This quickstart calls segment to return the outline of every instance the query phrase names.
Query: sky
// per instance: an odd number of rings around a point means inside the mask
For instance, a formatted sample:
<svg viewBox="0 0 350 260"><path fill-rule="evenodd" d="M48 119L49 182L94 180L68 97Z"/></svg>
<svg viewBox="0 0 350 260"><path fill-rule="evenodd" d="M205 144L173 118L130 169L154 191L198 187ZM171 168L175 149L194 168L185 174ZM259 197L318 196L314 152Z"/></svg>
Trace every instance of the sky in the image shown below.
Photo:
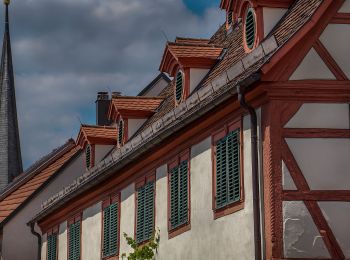
<svg viewBox="0 0 350 260"><path fill-rule="evenodd" d="M64 143L70 138L76 139L81 123L95 124L95 100L98 91L120 91L125 95L135 95L157 76L160 62L167 39L174 40L176 36L202 38L209 38L225 20L225 14L219 7L219 0L49 0L12 0L10 7L10 20L12 48L14 63L16 91L22 154L25 169L42 156ZM0 18L4 20L3 11Z"/></svg>

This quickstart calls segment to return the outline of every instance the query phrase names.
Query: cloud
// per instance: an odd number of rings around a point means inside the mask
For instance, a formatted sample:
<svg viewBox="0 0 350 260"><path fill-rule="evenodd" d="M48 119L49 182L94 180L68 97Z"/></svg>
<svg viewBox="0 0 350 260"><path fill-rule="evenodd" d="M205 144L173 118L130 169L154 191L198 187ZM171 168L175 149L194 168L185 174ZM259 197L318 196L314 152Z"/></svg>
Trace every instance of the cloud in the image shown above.
<svg viewBox="0 0 350 260"><path fill-rule="evenodd" d="M62 143L69 137L75 138L79 127L78 116L83 122L94 123L95 113L94 104L96 92L109 89L122 91L126 95L135 95L156 76L166 40L164 33L169 40L173 40L176 36L198 37L209 38L224 20L224 14L216 7L207 8L201 16L191 12L181 0L23 0L21 1L12 1L10 8L11 32L16 80L17 101L23 157L26 166Z"/></svg>

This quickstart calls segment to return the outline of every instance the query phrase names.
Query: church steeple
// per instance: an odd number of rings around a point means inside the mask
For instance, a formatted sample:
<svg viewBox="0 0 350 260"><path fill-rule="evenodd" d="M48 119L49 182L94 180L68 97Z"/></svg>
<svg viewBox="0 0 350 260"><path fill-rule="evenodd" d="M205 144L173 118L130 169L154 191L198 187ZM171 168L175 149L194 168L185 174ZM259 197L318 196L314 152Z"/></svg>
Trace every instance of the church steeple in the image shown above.
<svg viewBox="0 0 350 260"><path fill-rule="evenodd" d="M9 20L9 8L10 0L4 0L5 8L5 29L3 43L2 55L0 67L0 190L4 188L9 183L22 172L22 162L18 127L17 114L15 91L13 65L10 39Z"/></svg>

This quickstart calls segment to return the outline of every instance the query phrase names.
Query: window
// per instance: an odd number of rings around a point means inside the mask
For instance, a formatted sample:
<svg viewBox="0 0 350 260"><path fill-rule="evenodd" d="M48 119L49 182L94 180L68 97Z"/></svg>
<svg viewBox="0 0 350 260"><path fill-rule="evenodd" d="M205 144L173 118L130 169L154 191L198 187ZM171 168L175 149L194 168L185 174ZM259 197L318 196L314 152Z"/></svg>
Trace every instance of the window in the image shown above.
<svg viewBox="0 0 350 260"><path fill-rule="evenodd" d="M233 22L233 12L231 11L227 11L226 16L227 21L226 22L227 28L228 30L231 26Z"/></svg>
<svg viewBox="0 0 350 260"><path fill-rule="evenodd" d="M124 122L121 118L119 121L118 128L118 142L120 146L122 146L124 141Z"/></svg>
<svg viewBox="0 0 350 260"><path fill-rule="evenodd" d="M114 195L109 198L103 202L103 257L108 257L118 255L119 247L119 195Z"/></svg>
<svg viewBox="0 0 350 260"><path fill-rule="evenodd" d="M251 8L250 7L247 11L245 19L245 37L246 45L249 49L253 49L255 44L256 27L255 14L253 9Z"/></svg>
<svg viewBox="0 0 350 260"><path fill-rule="evenodd" d="M80 260L80 253L81 233L81 216L78 216L68 221L68 248L68 260Z"/></svg>
<svg viewBox="0 0 350 260"><path fill-rule="evenodd" d="M137 243L142 243L148 241L152 237L154 230L154 218L155 220L154 211L155 189L155 177L153 174L151 177L143 180L136 185L137 194L136 201L136 211L137 209L136 216L136 239Z"/></svg>
<svg viewBox="0 0 350 260"><path fill-rule="evenodd" d="M214 165L213 163L214 171L214 204L213 206L216 219L217 218L232 213L243 208L242 188L241 158L240 154L241 152L241 133L239 123L224 127L226 128L213 136L214 154Z"/></svg>
<svg viewBox="0 0 350 260"><path fill-rule="evenodd" d="M180 71L178 71L176 77L175 94L176 103L180 103L182 99L183 95L183 89L184 91L183 84L183 73Z"/></svg>
<svg viewBox="0 0 350 260"><path fill-rule="evenodd" d="M85 150L86 160L86 168L88 169L92 166L91 163L92 159L91 161L91 146L89 145L88 144Z"/></svg>
<svg viewBox="0 0 350 260"><path fill-rule="evenodd" d="M190 184L189 149L187 151L181 154L174 159L168 166L168 217L169 221L168 224L169 238L174 237L186 231L190 230L190 190L189 188Z"/></svg>
<svg viewBox="0 0 350 260"><path fill-rule="evenodd" d="M47 260L56 260L57 258L57 237L58 229L57 229L54 231L48 232L47 237Z"/></svg>

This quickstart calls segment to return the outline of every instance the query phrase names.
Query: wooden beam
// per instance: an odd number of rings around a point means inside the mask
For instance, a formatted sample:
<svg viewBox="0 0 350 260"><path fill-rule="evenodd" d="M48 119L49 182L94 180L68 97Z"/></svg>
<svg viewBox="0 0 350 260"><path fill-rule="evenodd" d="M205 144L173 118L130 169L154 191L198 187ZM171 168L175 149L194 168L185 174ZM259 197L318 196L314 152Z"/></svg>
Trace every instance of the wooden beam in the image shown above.
<svg viewBox="0 0 350 260"><path fill-rule="evenodd" d="M284 128L282 131L282 136L285 138L350 138L350 129L330 129L310 128L305 128L307 129L301 128L296 129L292 128Z"/></svg>
<svg viewBox="0 0 350 260"><path fill-rule="evenodd" d="M332 18L330 23L335 24L350 24L350 13L338 13Z"/></svg>
<svg viewBox="0 0 350 260"><path fill-rule="evenodd" d="M331 55L326 48L319 39L314 43L314 45L313 46L315 50L319 55L326 65L331 71L335 76L337 80L348 80L348 78L334 59Z"/></svg>
<svg viewBox="0 0 350 260"><path fill-rule="evenodd" d="M300 191L293 191L289 190L283 192L283 200L288 201L298 201L302 200L315 201L339 201L350 202L350 190L332 190L324 191L326 190Z"/></svg>

